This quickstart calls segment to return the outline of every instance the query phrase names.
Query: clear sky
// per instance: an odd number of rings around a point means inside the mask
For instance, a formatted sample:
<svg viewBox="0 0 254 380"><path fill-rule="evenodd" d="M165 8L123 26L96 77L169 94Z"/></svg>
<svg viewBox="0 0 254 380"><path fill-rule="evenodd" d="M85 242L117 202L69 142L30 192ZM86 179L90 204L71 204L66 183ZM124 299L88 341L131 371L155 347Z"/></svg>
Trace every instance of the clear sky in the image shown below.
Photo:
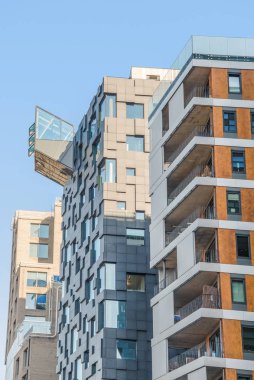
<svg viewBox="0 0 254 380"><path fill-rule="evenodd" d="M131 65L153 67L169 67L191 34L254 37L253 20L254 0L237 1L233 0L215 0L211 1L191 0L174 1L166 0L43 0L0 0L0 160L1 166L0 183L0 231L1 251L0 280L0 379L4 379L4 355L11 249L11 219L16 209L51 210L55 197L60 196L63 189L33 171L33 159L27 157L28 127L34 122L34 106L39 105L77 126L88 107L89 103L104 75L119 76L128 76Z"/></svg>

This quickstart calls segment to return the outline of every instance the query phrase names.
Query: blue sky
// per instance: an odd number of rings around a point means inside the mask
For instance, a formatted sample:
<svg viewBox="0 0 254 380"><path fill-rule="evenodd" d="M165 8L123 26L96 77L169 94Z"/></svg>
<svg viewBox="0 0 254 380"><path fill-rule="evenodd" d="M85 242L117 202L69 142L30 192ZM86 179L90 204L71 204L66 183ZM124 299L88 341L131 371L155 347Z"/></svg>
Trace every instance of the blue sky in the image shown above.
<svg viewBox="0 0 254 380"><path fill-rule="evenodd" d="M36 0L0 0L0 123L1 137L0 141L1 169L0 224L1 254L0 279L1 283L0 304L0 378L4 380L4 352L11 250L11 219L16 209L27 209L50 210L55 198L61 194L61 188L33 171L33 159L27 158L27 149L28 127L34 122L34 106L38 105L77 125L86 111L90 101L104 75L121 76L128 76L131 65L142 66L168 67L182 48L191 34L254 37L253 24L253 1L245 0L244 5L237 0L205 2L200 0L175 2L168 0L96 0L92 1L86 0Z"/></svg>

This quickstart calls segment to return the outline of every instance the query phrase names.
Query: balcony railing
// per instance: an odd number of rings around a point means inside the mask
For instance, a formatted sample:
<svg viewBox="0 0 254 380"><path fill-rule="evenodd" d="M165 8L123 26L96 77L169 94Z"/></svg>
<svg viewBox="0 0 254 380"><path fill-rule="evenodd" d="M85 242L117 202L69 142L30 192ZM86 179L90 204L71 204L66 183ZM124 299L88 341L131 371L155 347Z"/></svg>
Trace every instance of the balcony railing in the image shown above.
<svg viewBox="0 0 254 380"><path fill-rule="evenodd" d="M207 349L207 346L205 342L204 342L200 344L187 350L181 354L169 359L168 363L168 367L169 371L172 371L185 365L199 358L204 356L213 357L222 357L221 346L219 341L218 343L215 350L213 350L210 348Z"/></svg>
<svg viewBox="0 0 254 380"><path fill-rule="evenodd" d="M175 322L178 322L196 311L201 308L218 309L219 307L219 301L218 292L216 288L208 286L206 286L206 294L203 294L197 297L190 302L185 305L177 310L175 314Z"/></svg>
<svg viewBox="0 0 254 380"><path fill-rule="evenodd" d="M184 107L186 107L193 97L209 98L209 86L207 85L203 86L197 86L193 87L191 91L188 94L184 100Z"/></svg>
<svg viewBox="0 0 254 380"><path fill-rule="evenodd" d="M156 285L155 284L154 291L154 295L158 294L160 292L177 279L177 270L175 270L171 272L170 275L168 275Z"/></svg>
<svg viewBox="0 0 254 380"><path fill-rule="evenodd" d="M168 204L170 204L182 191L195 177L212 177L214 176L214 172L213 167L207 164L205 165L200 165L195 168L191 171L187 177L185 177L183 181L169 194L168 199Z"/></svg>
<svg viewBox="0 0 254 380"><path fill-rule="evenodd" d="M164 169L166 170L167 168L176 158L182 151L193 138L197 136L204 137L211 137L212 135L212 131L211 126L207 125L208 126L198 126L193 129L193 130L183 142L179 145L177 149L173 151L167 159L167 160L164 165Z"/></svg>
<svg viewBox="0 0 254 380"><path fill-rule="evenodd" d="M196 251L196 261L197 263L200 262L217 263L218 261L218 252L216 248L210 248L206 249L201 249Z"/></svg>
<svg viewBox="0 0 254 380"><path fill-rule="evenodd" d="M181 222L181 224L177 226L172 226L172 230L170 231L165 231L165 247L169 244L179 235L190 225L197 219L199 218L206 219L215 219L215 217L214 208L209 206L210 207L204 208L206 209L202 208L196 210Z"/></svg>

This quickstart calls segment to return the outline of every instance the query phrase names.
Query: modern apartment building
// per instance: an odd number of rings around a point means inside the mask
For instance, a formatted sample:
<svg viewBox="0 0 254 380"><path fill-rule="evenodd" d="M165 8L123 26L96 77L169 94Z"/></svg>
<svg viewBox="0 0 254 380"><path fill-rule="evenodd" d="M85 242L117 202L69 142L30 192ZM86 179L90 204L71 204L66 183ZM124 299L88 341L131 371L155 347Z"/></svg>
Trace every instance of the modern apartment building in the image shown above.
<svg viewBox="0 0 254 380"><path fill-rule="evenodd" d="M170 84L178 71L173 70L132 68L130 78L104 77L75 135L72 125L39 108L36 109L36 119L30 130L30 143L29 154L34 154L35 162L35 170L64 186L62 203L63 231L61 274L63 282L63 291L59 321L58 372L62 380L106 379L115 380L151 380L151 358L152 314L150 308L150 301L155 283L155 271L149 269L149 235L150 213L149 180L149 162L148 103L161 78L166 76Z"/></svg>
<svg viewBox="0 0 254 380"><path fill-rule="evenodd" d="M23 211L17 211L14 217L12 225L13 234L9 302L6 350L6 380L28 380L57 379L56 371L57 329L58 303L61 298L61 284L59 280L60 260L60 248L62 236L61 231L61 201L56 201L53 212Z"/></svg>
<svg viewBox="0 0 254 380"><path fill-rule="evenodd" d="M206 380L249 380L254 379L254 182L254 39L234 38L192 37L172 67L179 70L179 74L166 91L158 89L155 95L149 119L151 134L151 152L150 163L151 175L150 188L152 208L152 219L150 228L151 250L151 267L159 269L159 282L152 300L153 316L153 337L152 342L153 380L193 379Z"/></svg>

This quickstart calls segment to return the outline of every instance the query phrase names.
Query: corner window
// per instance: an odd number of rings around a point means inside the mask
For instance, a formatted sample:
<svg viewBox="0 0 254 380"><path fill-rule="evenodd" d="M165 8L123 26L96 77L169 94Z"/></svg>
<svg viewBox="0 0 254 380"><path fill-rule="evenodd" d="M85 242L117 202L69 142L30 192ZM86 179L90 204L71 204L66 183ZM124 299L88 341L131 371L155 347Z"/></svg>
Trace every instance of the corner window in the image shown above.
<svg viewBox="0 0 254 380"><path fill-rule="evenodd" d="M44 238L49 238L49 225L43 224L31 224L31 237Z"/></svg>
<svg viewBox="0 0 254 380"><path fill-rule="evenodd" d="M127 136L126 137L127 151L138 152L144 152L144 137L142 136L129 136L131 135Z"/></svg>
<svg viewBox="0 0 254 380"><path fill-rule="evenodd" d="M232 300L233 303L244 304L246 303L245 290L245 280L236 278L237 279L231 279Z"/></svg>
<svg viewBox="0 0 254 380"><path fill-rule="evenodd" d="M136 171L135 168L126 168L126 175L129 176L135 176L136 175Z"/></svg>
<svg viewBox="0 0 254 380"><path fill-rule="evenodd" d="M126 106L126 117L131 119L138 118L144 119L144 105L142 104L131 103L127 103Z"/></svg>
<svg viewBox="0 0 254 380"><path fill-rule="evenodd" d="M104 182L111 183L115 183L116 181L116 160L114 159L107 159L106 158L105 163L100 169L100 174L102 183L106 183Z"/></svg>
<svg viewBox="0 0 254 380"><path fill-rule="evenodd" d="M162 130L163 134L167 132L169 129L169 103L167 103L165 107L162 110Z"/></svg>
<svg viewBox="0 0 254 380"><path fill-rule="evenodd" d="M143 229L138 229L126 228L127 245L143 246L145 242L145 230Z"/></svg>
<svg viewBox="0 0 254 380"><path fill-rule="evenodd" d="M237 126L236 119L236 115L235 111L224 111L223 114L223 122L224 132L227 133L237 133Z"/></svg>
<svg viewBox="0 0 254 380"><path fill-rule="evenodd" d="M229 73L228 76L228 88L229 94L241 94L241 77L239 73Z"/></svg>
<svg viewBox="0 0 254 380"><path fill-rule="evenodd" d="M47 259L48 257L48 244L40 244L30 243L30 257L35 257L43 259Z"/></svg>
<svg viewBox="0 0 254 380"><path fill-rule="evenodd" d="M240 196L240 192L238 191L227 191L227 210L229 215L240 215L241 213L241 207Z"/></svg>
<svg viewBox="0 0 254 380"><path fill-rule="evenodd" d="M145 275L127 273L126 283L127 287L127 291L134 291L145 292Z"/></svg>
<svg viewBox="0 0 254 380"><path fill-rule="evenodd" d="M98 305L99 317L98 326L99 330L103 328L103 327L110 328L126 328L126 301L104 300L106 301L102 302Z"/></svg>
<svg viewBox="0 0 254 380"><path fill-rule="evenodd" d="M249 239L250 239L249 235L243 235L237 234L236 237L237 249L237 253L238 257L243 258L249 258L250 256L250 243Z"/></svg>
<svg viewBox="0 0 254 380"><path fill-rule="evenodd" d="M234 149L231 153L232 159L232 172L234 173L241 174L245 174L245 155L244 151L234 151Z"/></svg>
<svg viewBox="0 0 254 380"><path fill-rule="evenodd" d="M243 349L244 353L254 354L254 326L249 326L245 325L247 326L242 326L242 333Z"/></svg>
<svg viewBox="0 0 254 380"><path fill-rule="evenodd" d="M106 118L104 117L116 117L116 95L108 94L106 94L102 100L99 106L100 123L101 122Z"/></svg>
<svg viewBox="0 0 254 380"><path fill-rule="evenodd" d="M116 354L117 359L134 360L137 358L137 345L136 341L124 340L117 340L116 344L117 348L117 356Z"/></svg>

